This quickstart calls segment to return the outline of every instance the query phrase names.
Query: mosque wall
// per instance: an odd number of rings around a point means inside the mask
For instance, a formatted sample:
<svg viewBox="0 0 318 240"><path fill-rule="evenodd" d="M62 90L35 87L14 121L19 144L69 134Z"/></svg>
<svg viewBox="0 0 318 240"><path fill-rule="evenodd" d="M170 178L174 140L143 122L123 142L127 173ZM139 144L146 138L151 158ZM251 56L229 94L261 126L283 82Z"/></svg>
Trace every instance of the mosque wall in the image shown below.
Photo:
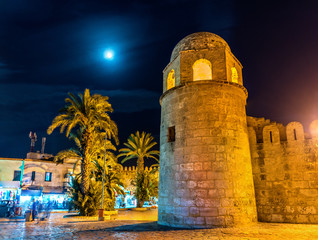
<svg viewBox="0 0 318 240"><path fill-rule="evenodd" d="M297 223L318 223L318 166L317 161L318 149L318 120L310 124L311 134L305 133L300 122L291 122L287 126L262 118L246 117L245 109L247 92L243 85L242 72L242 65L232 53L226 41L217 35L205 31L186 36L173 49L169 63L163 71L163 93L160 99L161 109L159 194L158 219L159 224L178 227L199 228L227 227L257 221L274 222Z"/></svg>
<svg viewBox="0 0 318 240"><path fill-rule="evenodd" d="M318 223L318 173L317 146L318 140L315 135L304 133L303 126L298 122L290 122L287 126L262 118L247 117L250 146L254 181L257 210L259 221L267 222L302 223ZM311 129L315 130L316 120L311 125Z"/></svg>

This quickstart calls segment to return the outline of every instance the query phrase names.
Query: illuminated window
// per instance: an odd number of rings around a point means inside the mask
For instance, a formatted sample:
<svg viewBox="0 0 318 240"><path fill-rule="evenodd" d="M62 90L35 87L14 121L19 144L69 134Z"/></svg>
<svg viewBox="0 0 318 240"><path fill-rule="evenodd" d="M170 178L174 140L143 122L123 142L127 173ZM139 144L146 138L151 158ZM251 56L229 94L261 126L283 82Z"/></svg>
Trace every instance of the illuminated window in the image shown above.
<svg viewBox="0 0 318 240"><path fill-rule="evenodd" d="M46 172L45 175L45 181L50 181L48 182L52 181L52 172Z"/></svg>
<svg viewBox="0 0 318 240"><path fill-rule="evenodd" d="M167 80L167 90L171 89L171 88L175 87L175 72L173 69L169 72Z"/></svg>
<svg viewBox="0 0 318 240"><path fill-rule="evenodd" d="M231 69L232 75L231 76L232 82L237 83L238 83L238 75L237 71L235 67L232 67Z"/></svg>
<svg viewBox="0 0 318 240"><path fill-rule="evenodd" d="M198 59L193 65L193 79L194 81L201 80L212 80L212 68L211 64L208 60L204 59Z"/></svg>
<svg viewBox="0 0 318 240"><path fill-rule="evenodd" d="M173 127L168 127L168 137L167 141L170 142L174 142L175 140L175 126L171 126Z"/></svg>
<svg viewBox="0 0 318 240"><path fill-rule="evenodd" d="M21 171L16 171L15 169L14 174L13 181L20 181L21 175Z"/></svg>

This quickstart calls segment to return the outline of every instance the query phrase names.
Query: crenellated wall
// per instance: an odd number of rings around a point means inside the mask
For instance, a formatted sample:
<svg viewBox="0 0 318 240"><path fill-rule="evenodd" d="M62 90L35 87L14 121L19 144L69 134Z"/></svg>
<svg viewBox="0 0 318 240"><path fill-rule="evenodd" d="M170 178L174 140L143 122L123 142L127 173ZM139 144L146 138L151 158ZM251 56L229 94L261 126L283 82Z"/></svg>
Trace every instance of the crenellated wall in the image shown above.
<svg viewBox="0 0 318 240"><path fill-rule="evenodd" d="M133 180L136 180L137 174L137 167L135 166L131 166L133 167L123 167L122 170L124 181L125 187L126 185L125 190L129 191L134 192L136 187L131 184ZM153 167L145 167L144 170L147 171L152 171L153 169ZM159 172L158 170L155 174L158 179L159 179Z"/></svg>
<svg viewBox="0 0 318 240"><path fill-rule="evenodd" d="M258 216L259 221L272 222L299 223L318 223L318 171L317 154L318 132L318 120L314 121L310 126L311 134L305 133L302 124L298 122L290 122L287 126L262 118L247 117L248 129L255 189L256 201Z"/></svg>

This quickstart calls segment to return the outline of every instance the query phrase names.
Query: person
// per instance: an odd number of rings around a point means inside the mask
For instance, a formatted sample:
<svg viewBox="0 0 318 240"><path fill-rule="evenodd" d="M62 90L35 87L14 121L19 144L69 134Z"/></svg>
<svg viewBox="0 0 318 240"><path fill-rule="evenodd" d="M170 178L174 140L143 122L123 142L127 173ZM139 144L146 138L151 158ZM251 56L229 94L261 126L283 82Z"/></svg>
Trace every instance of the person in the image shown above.
<svg viewBox="0 0 318 240"><path fill-rule="evenodd" d="M37 216L38 214L38 219L37 224L38 222L38 225L41 220L41 218L44 218L42 213L43 209L43 205L40 201L38 204L38 210L37 208L38 212Z"/></svg>
<svg viewBox="0 0 318 240"><path fill-rule="evenodd" d="M14 217L15 202L12 200L10 200L8 204L8 217L10 218Z"/></svg>
<svg viewBox="0 0 318 240"><path fill-rule="evenodd" d="M49 219L52 207L52 205L51 201L48 201L47 205L46 203L45 214L45 218L48 219Z"/></svg>
<svg viewBox="0 0 318 240"><path fill-rule="evenodd" d="M32 211L32 221L34 221L36 216L37 204L35 199L33 197Z"/></svg>

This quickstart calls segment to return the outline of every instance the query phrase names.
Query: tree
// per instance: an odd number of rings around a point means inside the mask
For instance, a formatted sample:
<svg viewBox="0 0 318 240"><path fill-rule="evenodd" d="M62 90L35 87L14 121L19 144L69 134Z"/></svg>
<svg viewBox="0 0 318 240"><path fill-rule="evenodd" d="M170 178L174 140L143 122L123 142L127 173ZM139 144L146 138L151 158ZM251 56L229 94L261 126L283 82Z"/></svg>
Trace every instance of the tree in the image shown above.
<svg viewBox="0 0 318 240"><path fill-rule="evenodd" d="M101 205L102 191L104 186L104 200L103 208L107 211L114 210L116 198L115 197L115 193L125 195L124 189L124 185L121 180L121 166L117 163L106 164L105 184L102 187L102 178L103 170L102 165L101 167L97 160L94 164L94 171L92 171L92 177L89 179L90 183L88 192L85 196L81 194L80 188L81 178L80 174L76 175L72 180L72 188L71 197L76 209L80 210L80 215L87 216L94 216Z"/></svg>
<svg viewBox="0 0 318 240"><path fill-rule="evenodd" d="M137 180L136 184L137 188L137 192L141 190L144 179L143 175L144 169L144 163L145 159L153 159L159 162L158 157L160 152L152 149L157 143L153 141L153 138L150 133L144 133L143 131L141 135L138 130L135 134L131 134L127 140L127 143L123 143L126 147L119 150L120 154L117 156L120 157L125 156L121 163L123 163L129 160L137 158ZM145 201L138 197L142 196L139 194L136 195L137 201L137 207L142 207L144 202Z"/></svg>
<svg viewBox="0 0 318 240"><path fill-rule="evenodd" d="M149 201L152 197L158 197L159 183L158 179L158 175L155 174L155 171L143 171L137 178L136 180L131 183L135 186L136 186L135 196L139 203L139 206L137 202L137 207L142 207L145 201ZM158 168L154 168L155 170Z"/></svg>
<svg viewBox="0 0 318 240"><path fill-rule="evenodd" d="M65 132L67 137L69 137L72 130L77 130L77 145L80 147L77 152L81 162L81 180L80 189L83 199L89 191L90 180L91 172L91 162L97 155L101 148L96 146L96 139L100 138L99 133L104 132L107 136L108 139L114 139L118 145L118 136L117 138L118 130L114 121L112 121L108 113L113 111L111 105L108 101L108 97L97 94L91 96L89 90L85 88L84 95L80 93L77 96L69 92L69 97L65 99L66 105L63 109L60 110L60 114L54 118L47 131L50 135L55 129L60 127L60 133Z"/></svg>
<svg viewBox="0 0 318 240"><path fill-rule="evenodd" d="M103 186L102 187L103 167L105 152L105 132L101 132L101 133L94 135L94 146L91 151L93 152L91 160L91 169L89 181L90 181L89 189L87 194L83 195L80 190L81 180L82 182L81 174L72 174L73 176L71 185L72 189L71 194L72 202L76 209L80 210L80 215L90 216L96 214L97 209L99 209L101 205L101 198ZM106 210L114 210L115 202L115 193L121 194L125 194L123 190L124 184L122 183L121 174L122 166L117 163L117 159L113 152L116 151L116 147L111 142L107 140L106 145L107 152L106 153L106 160L105 175L103 208ZM80 135L77 131L77 134L70 134L69 138L75 142L76 147L66 150L61 151L54 157L54 161L58 164L66 162L71 160L75 160L74 164L73 171L75 173L75 168L82 159L81 150L81 146L79 138Z"/></svg>

